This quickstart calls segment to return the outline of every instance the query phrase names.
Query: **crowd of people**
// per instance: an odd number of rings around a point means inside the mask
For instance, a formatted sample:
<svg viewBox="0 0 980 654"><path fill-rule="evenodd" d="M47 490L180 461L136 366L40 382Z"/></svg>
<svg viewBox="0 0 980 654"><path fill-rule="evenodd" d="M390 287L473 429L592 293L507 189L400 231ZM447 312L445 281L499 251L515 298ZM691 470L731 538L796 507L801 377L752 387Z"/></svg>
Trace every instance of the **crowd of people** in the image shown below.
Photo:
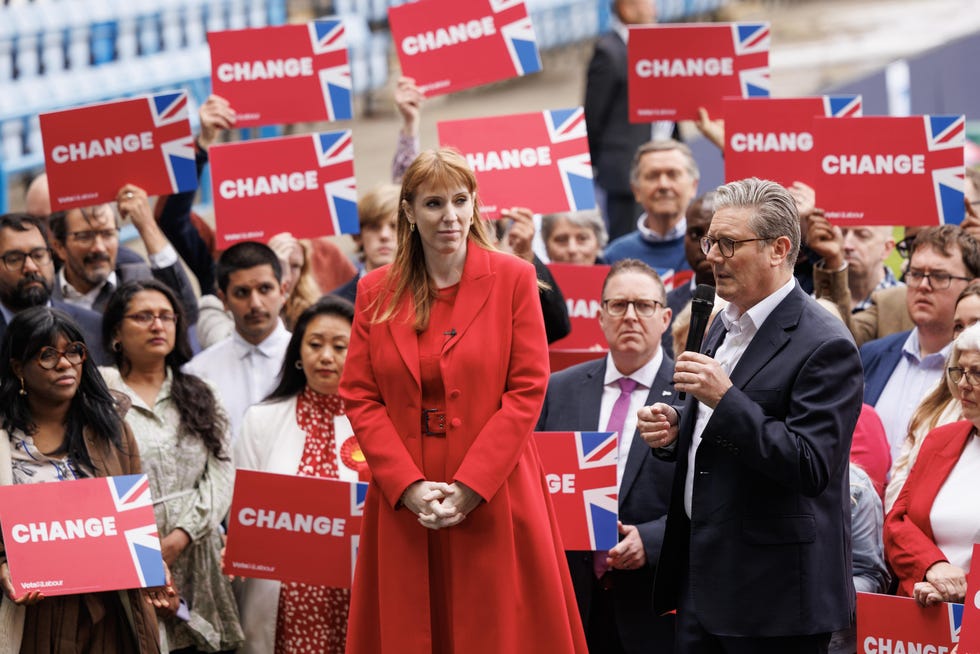
<svg viewBox="0 0 980 654"><path fill-rule="evenodd" d="M26 212L0 215L0 459L0 486L147 473L167 576L165 587L61 596L16 595L0 541L0 652L365 652L855 653L855 592L894 593L926 605L962 601L980 527L980 408L980 173L969 170L964 224L908 229L897 245L893 227L836 227L825 218L812 188L749 178L698 195L698 164L673 122L626 127L625 25L654 21L649 0L615 0L612 31L599 40L588 74L585 106L600 209L535 217L528 207L506 207L496 223L480 218L476 176L453 149L422 150L417 133L424 97L411 78L400 78L394 97L402 119L390 182L361 193L355 262L329 238L298 240L288 233L215 251L213 232L192 210L193 192L152 200L135 184L119 188L115 203L52 213L43 174L30 185ZM225 576L221 570L235 469L369 482L352 589ZM617 431L618 544L607 551L564 551L533 431ZM595 360L550 372L547 346L571 331L565 298L545 262L608 266L596 318L606 343ZM199 174L211 146L236 125L234 107L215 95L201 106L196 149ZM703 339L690 304L700 284L716 288L715 310ZM145 257L119 244L120 220L134 223ZM724 125L702 113L701 132L721 144ZM904 258L900 271L885 263L896 248Z"/></svg>

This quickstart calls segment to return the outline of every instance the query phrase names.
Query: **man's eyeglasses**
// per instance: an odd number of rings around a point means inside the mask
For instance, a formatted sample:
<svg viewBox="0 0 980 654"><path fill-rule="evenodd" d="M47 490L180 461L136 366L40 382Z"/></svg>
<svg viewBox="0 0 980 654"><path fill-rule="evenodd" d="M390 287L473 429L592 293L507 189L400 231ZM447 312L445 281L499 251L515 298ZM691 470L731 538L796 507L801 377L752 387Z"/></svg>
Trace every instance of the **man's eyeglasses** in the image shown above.
<svg viewBox="0 0 980 654"><path fill-rule="evenodd" d="M603 306L608 314L615 317L619 317L626 314L630 305L632 305L637 315L645 318L653 316L659 307L666 307L664 303L657 300L647 299L641 299L631 300L615 298L603 300Z"/></svg>
<svg viewBox="0 0 980 654"><path fill-rule="evenodd" d="M954 279L969 282L973 278L952 275L947 273L938 272L928 273L920 270L910 269L904 274L904 281L911 287L920 287L924 281L928 280L932 289L937 290L941 290L948 289Z"/></svg>
<svg viewBox="0 0 980 654"><path fill-rule="evenodd" d="M177 320L177 315L170 312L162 312L159 314L155 314L149 311L143 311L125 315L125 317L141 327L149 327L155 320L159 320L163 326L176 324Z"/></svg>
<svg viewBox="0 0 980 654"><path fill-rule="evenodd" d="M947 374L950 380L954 384L958 384L964 377L970 386L980 386L980 371L969 370L961 367L947 367Z"/></svg>
<svg viewBox="0 0 980 654"><path fill-rule="evenodd" d="M96 237L101 237L103 241L113 241L118 238L119 230L115 228L107 228L109 229L76 231L67 235L76 242L82 245L87 246L93 244Z"/></svg>
<svg viewBox="0 0 980 654"><path fill-rule="evenodd" d="M37 356L38 365L45 370L51 370L57 367L63 356L71 365L78 365L84 362L87 357L87 349L84 343L76 341L68 344L64 350L59 350L51 346L46 346L41 349Z"/></svg>
<svg viewBox="0 0 980 654"><path fill-rule="evenodd" d="M725 237L718 239L706 236L700 240L702 253L708 255L713 245L717 244L719 250L723 257L730 258L734 256L736 245L743 243L761 241L769 241L769 238L756 238L736 240Z"/></svg>
<svg viewBox="0 0 980 654"><path fill-rule="evenodd" d="M51 262L51 249L44 247L37 247L28 252L16 251L9 251L0 256L5 268L12 271L20 270L24 267L25 262L28 257L38 266L42 266Z"/></svg>

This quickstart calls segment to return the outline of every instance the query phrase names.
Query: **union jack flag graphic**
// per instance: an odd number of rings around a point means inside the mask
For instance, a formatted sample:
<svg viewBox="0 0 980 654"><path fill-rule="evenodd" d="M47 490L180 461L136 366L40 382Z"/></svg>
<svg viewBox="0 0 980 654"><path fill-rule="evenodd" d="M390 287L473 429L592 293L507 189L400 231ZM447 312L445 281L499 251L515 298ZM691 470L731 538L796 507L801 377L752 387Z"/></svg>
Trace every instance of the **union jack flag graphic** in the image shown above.
<svg viewBox="0 0 980 654"><path fill-rule="evenodd" d="M618 435L614 432L537 432L534 437L546 476L546 482L555 511L565 550L598 550L612 548L618 541L617 523L618 517L618 492L617 481Z"/></svg>
<svg viewBox="0 0 980 654"><path fill-rule="evenodd" d="M822 100L824 105L824 115L828 117L858 117L862 116L862 95L845 95L843 96L822 96Z"/></svg>
<svg viewBox="0 0 980 654"><path fill-rule="evenodd" d="M327 66L319 69L318 73L328 117L331 121L352 119L353 115L351 74L347 51L348 45L344 25L341 19L319 20L308 23L313 55L324 55L335 52L340 54L333 66Z"/></svg>
<svg viewBox="0 0 980 654"><path fill-rule="evenodd" d="M352 132L348 130L313 134L314 143L316 150L318 164L321 168L353 160Z"/></svg>
<svg viewBox="0 0 980 654"><path fill-rule="evenodd" d="M958 148L962 148L965 143L965 115L956 116L950 115L927 115L922 117L925 124L928 147L930 151Z"/></svg>
<svg viewBox="0 0 980 654"><path fill-rule="evenodd" d="M197 175L193 139L190 135L160 143L161 153L170 184L175 193L197 189ZM188 99L185 91L148 96L147 100L152 114L154 127L158 129L166 126L188 122Z"/></svg>
<svg viewBox="0 0 980 654"><path fill-rule="evenodd" d="M586 152L569 155L557 160L558 170L570 210L581 210L594 209L596 205L590 153ZM586 126L583 107L571 108L544 112L545 122L551 144L579 141L587 139Z"/></svg>
<svg viewBox="0 0 980 654"><path fill-rule="evenodd" d="M951 642L958 643L960 639L960 635L962 627L964 612L964 604L946 603L949 622L949 630Z"/></svg>
<svg viewBox="0 0 980 654"><path fill-rule="evenodd" d="M965 186L965 173L961 158L957 165L952 167L933 169L932 176L937 208L943 223L960 224L966 216L963 201ZM927 147L930 152L949 150L962 152L965 144L965 115L925 115L923 117Z"/></svg>
<svg viewBox="0 0 980 654"><path fill-rule="evenodd" d="M735 55L743 55L768 51L770 44L770 25L766 22L761 23L735 23L731 25Z"/></svg>
<svg viewBox="0 0 980 654"><path fill-rule="evenodd" d="M356 180L352 175L327 182L323 186L329 208L333 234L359 233L359 223L357 212ZM352 133L348 130L313 135L319 166L323 168L341 163L353 161Z"/></svg>
<svg viewBox="0 0 980 654"><path fill-rule="evenodd" d="M502 35L515 70L520 76L540 71L542 67L538 51L537 44L530 16L526 16L514 22L500 26L500 31Z"/></svg>
<svg viewBox="0 0 980 654"><path fill-rule="evenodd" d="M116 520L119 531L124 534L133 568L138 578L140 587L159 586L165 583L161 549L157 526L152 511L152 500L147 476L143 474L111 477L105 479L117 514Z"/></svg>

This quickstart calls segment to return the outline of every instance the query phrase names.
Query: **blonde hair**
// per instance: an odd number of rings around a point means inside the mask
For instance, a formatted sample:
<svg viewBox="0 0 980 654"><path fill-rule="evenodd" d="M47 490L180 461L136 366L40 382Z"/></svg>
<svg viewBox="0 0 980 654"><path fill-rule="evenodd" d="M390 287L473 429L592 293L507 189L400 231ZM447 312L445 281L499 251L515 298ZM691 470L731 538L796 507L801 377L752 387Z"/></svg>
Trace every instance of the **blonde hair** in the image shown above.
<svg viewBox="0 0 980 654"><path fill-rule="evenodd" d="M421 152L403 175L398 209L396 256L385 276L385 293L379 295L372 309L372 322L383 322L393 318L402 299L407 293L411 296L414 312L414 328L420 332L428 326L431 304L435 294L425 263L425 257L419 233L410 228L407 210L412 204L419 189L424 185L440 188L464 187L473 197L473 218L470 225L468 239L478 246L490 250L495 249L486 231L478 209L476 179L463 156L452 147Z"/></svg>
<svg viewBox="0 0 980 654"><path fill-rule="evenodd" d="M311 272L311 247L308 240L300 241L287 232L274 235L269 243L279 258L283 260L285 268L289 267L288 257L292 249L298 248L302 254L303 262L298 277L291 280L290 292L283 306L282 315L286 328L291 330L302 312L314 303L321 297L322 293Z"/></svg>

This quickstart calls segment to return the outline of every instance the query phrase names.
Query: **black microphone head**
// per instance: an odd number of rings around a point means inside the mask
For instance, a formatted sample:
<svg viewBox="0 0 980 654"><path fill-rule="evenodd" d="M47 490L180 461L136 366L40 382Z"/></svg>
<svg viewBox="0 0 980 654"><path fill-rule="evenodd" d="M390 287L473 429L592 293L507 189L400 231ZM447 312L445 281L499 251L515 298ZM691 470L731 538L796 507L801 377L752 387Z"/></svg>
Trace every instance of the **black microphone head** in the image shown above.
<svg viewBox="0 0 980 654"><path fill-rule="evenodd" d="M715 287L705 284L698 284L693 295L691 309L693 313L710 314L714 307Z"/></svg>

